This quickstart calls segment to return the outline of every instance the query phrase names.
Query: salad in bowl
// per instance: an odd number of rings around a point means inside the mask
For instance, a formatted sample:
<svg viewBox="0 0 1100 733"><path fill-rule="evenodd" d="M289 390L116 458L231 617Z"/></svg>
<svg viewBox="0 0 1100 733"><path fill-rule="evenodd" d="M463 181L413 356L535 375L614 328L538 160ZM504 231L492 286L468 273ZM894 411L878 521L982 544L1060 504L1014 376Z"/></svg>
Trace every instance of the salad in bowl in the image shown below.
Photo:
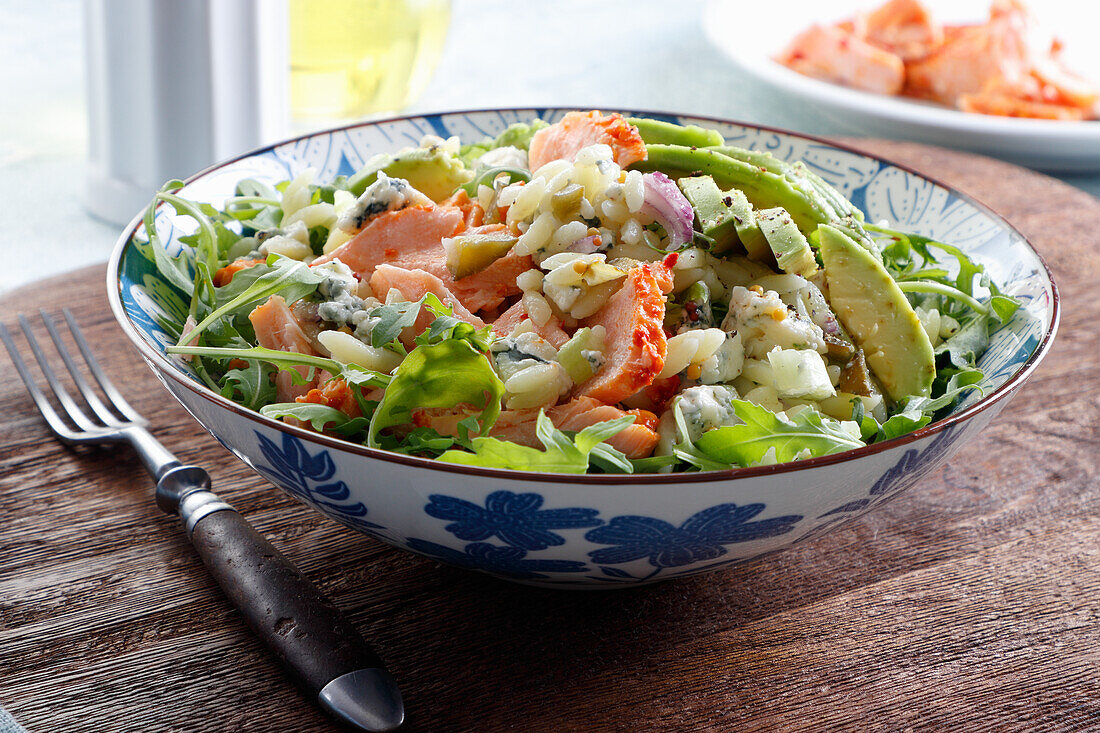
<svg viewBox="0 0 1100 733"><path fill-rule="evenodd" d="M831 142L724 120L653 113L526 109L461 112L393 118L324 131L254 151L167 186L122 235L108 269L109 297L118 322L164 386L214 437L260 475L323 514L374 538L443 562L517 581L563 588L629 586L708 571L811 539L880 505L940 466L1000 411L1048 351L1058 323L1058 296L1046 266L1017 230L968 197L902 166Z"/></svg>
<svg viewBox="0 0 1100 733"><path fill-rule="evenodd" d="M983 377L976 366L992 329L1011 318L1018 305L960 248L876 224L805 164L730 145L717 130L593 111L568 113L552 125L540 120L514 124L495 137L469 142L428 134L415 144L376 155L354 174L320 181L312 168L274 185L244 178L217 208L181 197L171 182L148 210L145 227L161 273L190 298L187 318L163 324L177 342L166 350L216 392L266 416L367 446L463 465L558 473L722 470L823 456L904 435L945 413ZM161 201L199 225L176 257L167 256L151 222Z"/></svg>

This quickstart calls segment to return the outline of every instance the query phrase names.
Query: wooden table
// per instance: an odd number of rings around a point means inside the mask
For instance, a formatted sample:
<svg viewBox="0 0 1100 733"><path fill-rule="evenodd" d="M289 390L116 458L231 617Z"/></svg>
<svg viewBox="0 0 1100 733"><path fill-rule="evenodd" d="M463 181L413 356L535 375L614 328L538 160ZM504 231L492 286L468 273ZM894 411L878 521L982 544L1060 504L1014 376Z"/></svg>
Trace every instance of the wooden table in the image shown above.
<svg viewBox="0 0 1100 733"><path fill-rule="evenodd" d="M1027 234L1055 271L1064 304L1061 332L1051 355L1004 413L943 470L872 514L811 543L730 570L642 589L602 593L569 593L516 586L405 554L345 529L279 493L221 448L164 392L110 319L99 266L17 292L0 301L4 322L12 323L16 309L72 306L115 379L156 427L155 433L184 460L208 467L220 491L347 611L375 644L403 685L412 731L444 731L1021 730L1100 730L1100 336L1100 201L1044 176L990 160L910 144L865 142L864 146L947 180L1001 211ZM52 440L8 368L0 385L0 700L31 732L140 731L327 731L336 729L297 691L219 594L175 522L154 508L149 480L130 455L68 451Z"/></svg>

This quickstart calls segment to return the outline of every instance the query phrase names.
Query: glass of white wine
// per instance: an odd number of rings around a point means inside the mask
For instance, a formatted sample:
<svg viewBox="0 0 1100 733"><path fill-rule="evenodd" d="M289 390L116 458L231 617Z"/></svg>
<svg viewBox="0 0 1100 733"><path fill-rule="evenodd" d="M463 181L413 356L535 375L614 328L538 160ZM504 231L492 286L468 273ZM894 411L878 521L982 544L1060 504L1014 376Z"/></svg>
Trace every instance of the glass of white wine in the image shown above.
<svg viewBox="0 0 1100 733"><path fill-rule="evenodd" d="M398 111L417 99L428 83L441 55L450 19L450 0L290 0L290 105L295 124L306 124L358 118L380 113Z"/></svg>

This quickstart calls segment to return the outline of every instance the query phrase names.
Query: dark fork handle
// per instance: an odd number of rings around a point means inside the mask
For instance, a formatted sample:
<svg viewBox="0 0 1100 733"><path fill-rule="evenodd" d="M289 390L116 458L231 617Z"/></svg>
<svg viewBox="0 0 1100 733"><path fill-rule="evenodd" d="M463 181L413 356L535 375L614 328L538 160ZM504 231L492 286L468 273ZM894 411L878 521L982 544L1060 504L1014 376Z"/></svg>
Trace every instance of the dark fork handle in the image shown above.
<svg viewBox="0 0 1100 733"><path fill-rule="evenodd" d="M191 466L179 469L178 477L192 479L193 491L183 491L178 509L197 552L232 604L243 614L251 628L279 658L301 686L334 716L365 731L394 731L403 723L404 711L399 689L382 662L343 614L296 567L238 513L211 493Z"/></svg>

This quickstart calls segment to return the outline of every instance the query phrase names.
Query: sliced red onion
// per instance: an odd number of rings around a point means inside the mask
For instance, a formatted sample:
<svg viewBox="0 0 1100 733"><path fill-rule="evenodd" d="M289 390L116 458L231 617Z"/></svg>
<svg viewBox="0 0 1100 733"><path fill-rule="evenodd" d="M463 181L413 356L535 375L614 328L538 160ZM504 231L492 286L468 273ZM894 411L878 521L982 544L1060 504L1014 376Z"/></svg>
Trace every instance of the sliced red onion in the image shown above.
<svg viewBox="0 0 1100 733"><path fill-rule="evenodd" d="M651 217L663 226L668 236L668 247L673 250L681 248L693 240L694 209L674 182L661 172L653 172L642 175L645 191L644 203L640 212Z"/></svg>
<svg viewBox="0 0 1100 733"><path fill-rule="evenodd" d="M565 251L587 254L595 253L599 250L599 246L596 242L598 235L592 235L577 240L567 247Z"/></svg>

